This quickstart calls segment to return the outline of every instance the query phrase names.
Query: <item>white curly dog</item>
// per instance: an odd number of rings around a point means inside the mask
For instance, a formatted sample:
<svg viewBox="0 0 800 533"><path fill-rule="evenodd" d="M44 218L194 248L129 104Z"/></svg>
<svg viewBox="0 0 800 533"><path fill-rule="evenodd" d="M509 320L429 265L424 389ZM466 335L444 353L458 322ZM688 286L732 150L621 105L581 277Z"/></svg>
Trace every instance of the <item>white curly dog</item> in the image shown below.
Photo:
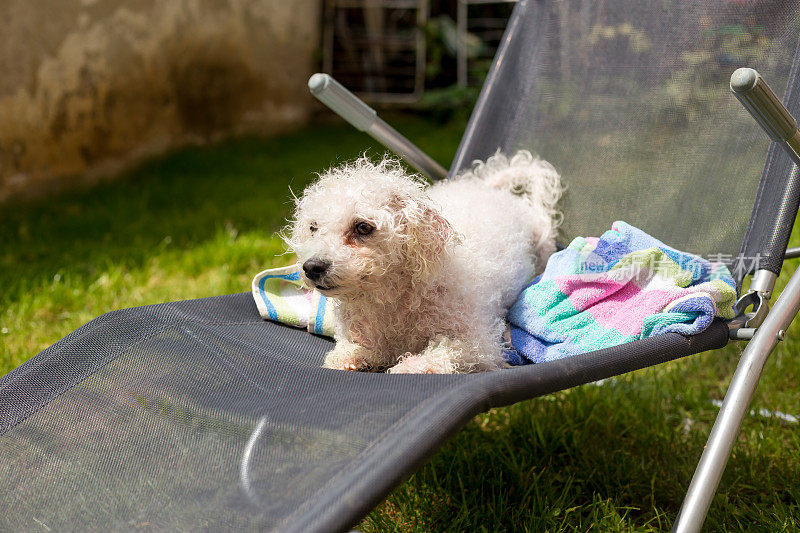
<svg viewBox="0 0 800 533"><path fill-rule="evenodd" d="M555 206L562 192L560 177L552 165L522 150L510 158L498 152L484 163L476 162L469 172L429 187L420 177L408 174L397 161L387 158L376 165L364 157L350 164L328 170L297 199L294 220L287 229L286 242L298 258L306 285L333 299L335 306L335 347L327 355L323 366L337 369L402 373L449 373L481 371L507 367L503 354L504 317L512 303L554 250L559 217Z"/></svg>

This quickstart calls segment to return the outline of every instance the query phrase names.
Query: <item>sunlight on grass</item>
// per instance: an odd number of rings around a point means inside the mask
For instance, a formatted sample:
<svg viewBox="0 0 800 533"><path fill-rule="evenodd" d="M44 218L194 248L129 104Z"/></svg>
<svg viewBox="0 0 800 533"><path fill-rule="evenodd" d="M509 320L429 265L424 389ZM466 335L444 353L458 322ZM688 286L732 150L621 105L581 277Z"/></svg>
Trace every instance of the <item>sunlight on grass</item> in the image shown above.
<svg viewBox="0 0 800 533"><path fill-rule="evenodd" d="M189 249L177 250L166 247L138 268L117 267L103 270L86 286L84 276L57 273L51 280L16 304L4 309L0 316L4 337L0 359L11 367L18 366L31 354L42 350L80 325L109 310L191 298L247 291L252 277L250 273L291 262L291 257L280 256L284 250L282 242L275 237L265 237L256 231L238 235L234 240L221 231L212 239Z"/></svg>
<svg viewBox="0 0 800 533"><path fill-rule="evenodd" d="M189 148L146 163L118 182L102 184L92 189L63 194L0 212L0 277L0 374L4 374L89 320L110 310L170 301L249 291L252 277L262 269L291 263L276 233L284 224L292 208L292 190L300 192L320 171L366 152L378 158L384 151L363 134L338 121L272 139L242 138L203 148ZM400 116L395 119L398 128L414 137L431 155L447 165L454 152L464 124L453 124L437 130L424 120Z"/></svg>

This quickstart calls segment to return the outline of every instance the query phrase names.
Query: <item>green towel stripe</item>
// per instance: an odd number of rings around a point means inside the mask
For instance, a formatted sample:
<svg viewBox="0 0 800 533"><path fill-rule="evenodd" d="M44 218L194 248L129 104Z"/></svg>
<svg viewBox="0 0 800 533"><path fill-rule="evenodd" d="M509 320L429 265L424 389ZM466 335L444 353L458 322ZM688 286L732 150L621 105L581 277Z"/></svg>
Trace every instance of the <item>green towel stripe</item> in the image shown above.
<svg viewBox="0 0 800 533"><path fill-rule="evenodd" d="M668 279L680 287L687 287L692 283L693 277L690 271L685 270L662 250L656 247L646 249L632 252L624 257L609 269L609 273L624 269L632 268L636 269L638 275L648 278L652 275L657 275L663 278Z"/></svg>
<svg viewBox="0 0 800 533"><path fill-rule="evenodd" d="M559 289L555 281L549 280L538 283L534 299L532 291L526 291L525 296L531 308L548 329L559 335L570 338L580 348L584 351L590 351L611 345L624 343L637 339L637 335L625 335L616 330L604 327L588 312L579 312L574 306L567 295L563 294Z"/></svg>

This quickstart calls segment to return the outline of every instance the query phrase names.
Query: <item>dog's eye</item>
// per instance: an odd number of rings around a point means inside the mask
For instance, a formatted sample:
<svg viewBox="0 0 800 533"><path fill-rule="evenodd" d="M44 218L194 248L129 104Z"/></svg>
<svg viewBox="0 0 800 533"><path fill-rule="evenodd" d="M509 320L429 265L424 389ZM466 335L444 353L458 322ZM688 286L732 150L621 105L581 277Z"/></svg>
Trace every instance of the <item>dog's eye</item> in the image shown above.
<svg viewBox="0 0 800 533"><path fill-rule="evenodd" d="M312 234L318 230L318 227L316 223L314 222L313 221L310 225L309 229Z"/></svg>
<svg viewBox="0 0 800 533"><path fill-rule="evenodd" d="M365 236L370 234L374 231L374 226L366 222L360 222L354 226L355 232L359 235Z"/></svg>

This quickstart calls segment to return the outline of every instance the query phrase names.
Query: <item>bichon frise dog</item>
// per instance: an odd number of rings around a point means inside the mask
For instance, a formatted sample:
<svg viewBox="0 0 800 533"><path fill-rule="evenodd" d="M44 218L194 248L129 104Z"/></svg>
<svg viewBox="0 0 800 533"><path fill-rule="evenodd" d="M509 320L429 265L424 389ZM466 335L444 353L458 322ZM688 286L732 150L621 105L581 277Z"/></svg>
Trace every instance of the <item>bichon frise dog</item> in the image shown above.
<svg viewBox="0 0 800 533"><path fill-rule="evenodd" d="M509 158L498 152L484 163L476 162L471 171L428 187L421 178L407 173L397 161L387 158L375 165L366 158L327 171L298 198L295 215L285 240L299 259L306 285L333 299L335 306L335 347L327 355L323 366L337 369L402 373L451 373L490 370L507 366L503 354L504 317L514 300L555 249L555 235L559 219L555 206L563 190L555 167L523 150Z"/></svg>

